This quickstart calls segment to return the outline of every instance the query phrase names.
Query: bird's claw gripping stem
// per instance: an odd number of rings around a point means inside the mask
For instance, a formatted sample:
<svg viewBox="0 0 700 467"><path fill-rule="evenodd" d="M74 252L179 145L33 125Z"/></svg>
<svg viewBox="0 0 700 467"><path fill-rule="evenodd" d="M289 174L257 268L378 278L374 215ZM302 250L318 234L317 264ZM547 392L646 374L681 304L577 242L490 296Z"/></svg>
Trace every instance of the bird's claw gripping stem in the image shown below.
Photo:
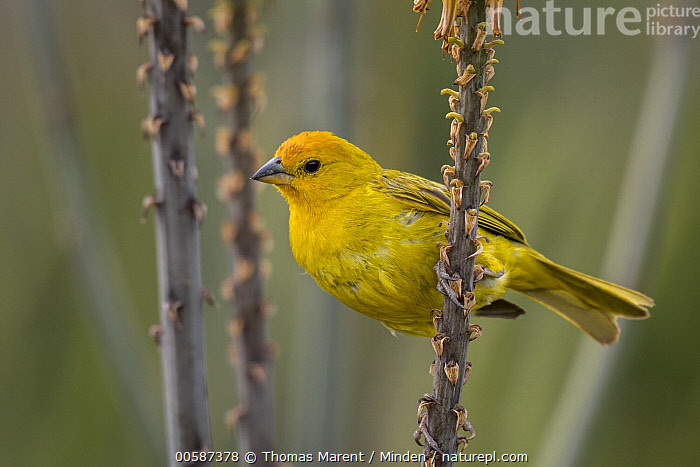
<svg viewBox="0 0 700 467"><path fill-rule="evenodd" d="M421 418L418 429L414 433L414 439L418 445L422 446L420 441L421 435L423 435L427 444L429 445L431 449L442 455L444 454L435 441L433 437L429 434L427 426L427 413L424 413Z"/></svg>
<svg viewBox="0 0 700 467"><path fill-rule="evenodd" d="M444 295L448 296L452 302L460 308L465 310L465 306L458 300L462 297L450 287L448 281L455 281L460 280L459 276L451 275L448 273L446 264L440 259L434 268L434 269L438 278L437 290L441 292Z"/></svg>

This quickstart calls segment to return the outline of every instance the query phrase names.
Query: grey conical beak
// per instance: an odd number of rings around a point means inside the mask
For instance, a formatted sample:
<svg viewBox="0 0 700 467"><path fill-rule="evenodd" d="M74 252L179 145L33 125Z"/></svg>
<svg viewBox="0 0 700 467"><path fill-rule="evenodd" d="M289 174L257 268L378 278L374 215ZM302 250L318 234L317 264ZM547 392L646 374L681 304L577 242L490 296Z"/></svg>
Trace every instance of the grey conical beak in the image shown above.
<svg viewBox="0 0 700 467"><path fill-rule="evenodd" d="M264 164L251 178L253 180L276 185L289 184L294 175L291 175L283 165L280 157L276 156Z"/></svg>

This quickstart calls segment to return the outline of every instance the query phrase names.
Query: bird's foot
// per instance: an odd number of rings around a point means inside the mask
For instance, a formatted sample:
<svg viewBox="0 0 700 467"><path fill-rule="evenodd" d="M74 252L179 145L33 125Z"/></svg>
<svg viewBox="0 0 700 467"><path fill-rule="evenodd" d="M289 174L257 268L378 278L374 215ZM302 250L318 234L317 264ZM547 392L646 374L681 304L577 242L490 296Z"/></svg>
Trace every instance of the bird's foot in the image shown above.
<svg viewBox="0 0 700 467"><path fill-rule="evenodd" d="M442 455L444 454L428 431L427 424L427 418L428 414L424 413L421 417L418 429L414 433L414 439L418 445L423 446L423 445L420 441L422 435L425 439L425 441L431 449L438 453Z"/></svg>
<svg viewBox="0 0 700 467"><path fill-rule="evenodd" d="M454 290L450 283L451 282L459 282L461 286L461 278L457 275L452 275L448 273L447 266L443 260L439 260L434 269L438 278L437 289L444 295L448 296L452 302L460 308L464 310L465 306L461 303L460 304L461 293Z"/></svg>

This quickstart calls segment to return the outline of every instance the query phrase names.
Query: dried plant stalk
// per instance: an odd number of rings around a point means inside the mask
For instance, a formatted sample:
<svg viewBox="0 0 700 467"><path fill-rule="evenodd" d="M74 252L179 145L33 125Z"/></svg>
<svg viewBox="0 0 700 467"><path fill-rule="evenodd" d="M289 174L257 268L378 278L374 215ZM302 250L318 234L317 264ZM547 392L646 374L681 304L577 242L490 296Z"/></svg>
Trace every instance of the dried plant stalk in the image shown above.
<svg viewBox="0 0 700 467"><path fill-rule="evenodd" d="M169 465L180 465L175 459L176 452L198 452L211 450L211 440L208 408L202 302L199 226L207 209L196 199L196 175L192 121L199 118L191 103L194 96L188 59L187 34L188 23L185 9L172 0L151 0L145 3L145 16L138 21L139 35L148 35L150 48L150 114L142 124L145 134L151 138L155 187L152 205L155 209L155 221L160 311L160 348L162 363Z"/></svg>
<svg viewBox="0 0 700 467"><path fill-rule="evenodd" d="M217 61L223 71L224 82L215 93L218 106L226 121L226 125L217 131L217 151L225 158L226 172L219 183L228 189L220 191L220 199L226 204L227 218L221 233L232 252L232 276L224 282L230 287L229 301L231 312L231 346L236 357L234 362L237 372L239 406L234 409L240 442L239 450L259 453L273 450L272 425L272 394L270 374L271 360L270 346L266 337L266 321L270 306L263 298L263 287L266 269L262 259L263 242L266 236L255 208L255 188L249 178L260 164L252 140L251 121L262 106L264 98L258 76L254 73L253 59L262 44L261 28L256 27L257 8L252 0L220 0L212 11L215 28L223 40L224 59Z"/></svg>

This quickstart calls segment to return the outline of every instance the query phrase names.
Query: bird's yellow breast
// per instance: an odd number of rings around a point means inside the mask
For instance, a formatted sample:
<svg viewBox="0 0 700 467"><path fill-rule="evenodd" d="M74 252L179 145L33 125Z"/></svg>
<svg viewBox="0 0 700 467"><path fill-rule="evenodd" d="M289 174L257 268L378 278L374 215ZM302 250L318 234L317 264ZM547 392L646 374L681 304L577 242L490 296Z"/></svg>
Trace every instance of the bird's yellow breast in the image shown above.
<svg viewBox="0 0 700 467"><path fill-rule="evenodd" d="M405 333L430 337L435 333L430 310L442 307L443 296L436 288L437 279L433 269L439 258L438 242L443 239L444 228L438 225L446 217L439 213L408 210L388 196L368 189L360 189L341 200L330 201L320 209L301 208L290 202L290 242L295 259L316 281L319 286L333 295L347 306L365 315L383 322L388 327ZM476 296L481 307L503 296L508 277L506 273L502 278L488 278L477 285ZM505 268L497 258L497 248L502 248L509 240L493 238L479 257L478 261L496 273Z"/></svg>

